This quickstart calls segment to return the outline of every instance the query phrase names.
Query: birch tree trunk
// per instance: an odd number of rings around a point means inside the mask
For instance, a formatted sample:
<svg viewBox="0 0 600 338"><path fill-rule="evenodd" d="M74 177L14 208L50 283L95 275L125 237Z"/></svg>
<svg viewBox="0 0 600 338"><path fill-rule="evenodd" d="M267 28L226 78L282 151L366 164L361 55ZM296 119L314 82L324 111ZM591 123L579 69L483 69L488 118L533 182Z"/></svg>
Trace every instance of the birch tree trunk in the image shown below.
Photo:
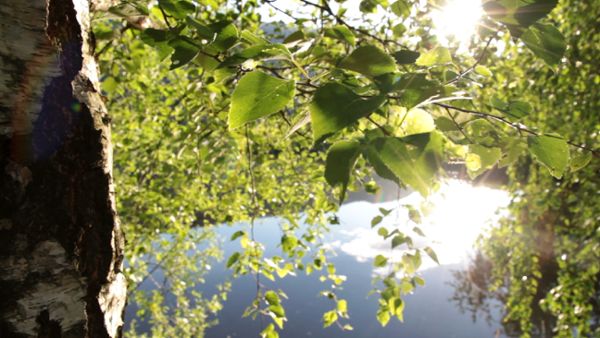
<svg viewBox="0 0 600 338"><path fill-rule="evenodd" d="M90 3L86 0L0 0L0 337L116 337L120 335L126 293L125 280L122 273L122 255L123 241L115 211L111 172L110 121L100 95L97 66L93 57L93 39L90 32Z"/></svg>

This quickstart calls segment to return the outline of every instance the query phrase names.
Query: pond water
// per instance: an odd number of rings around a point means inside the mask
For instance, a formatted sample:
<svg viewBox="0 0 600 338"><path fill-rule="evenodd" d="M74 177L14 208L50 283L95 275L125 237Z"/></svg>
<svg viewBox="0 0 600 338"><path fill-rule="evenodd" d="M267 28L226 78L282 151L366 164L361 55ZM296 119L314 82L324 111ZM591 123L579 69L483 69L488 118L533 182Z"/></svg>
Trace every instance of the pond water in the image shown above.
<svg viewBox="0 0 600 338"><path fill-rule="evenodd" d="M318 294L328 286L319 281L318 274L307 276L303 273L277 280L277 284L262 280L266 287L282 289L290 298L283 301L288 318L280 337L401 337L424 338L455 337L467 338L502 337L499 324L500 304L491 304L491 322L480 319L474 321L470 313L462 313L455 302L451 301L454 292L452 271L464 269L469 257L473 254L472 245L478 235L499 217L495 210L508 203L508 195L501 191L484 188L475 188L459 181L450 181L438 194L430 198L431 211L420 226L427 236L426 240L417 236L413 238L417 246L430 245L435 249L440 261L439 265L429 259L424 259L419 273L426 281L425 286L418 287L414 293L405 297L404 323L392 318L386 327L381 327L375 318L377 307L377 295L367 295L373 289L372 278L378 271L374 270L372 260L377 254L390 254L389 242L384 242L370 226L370 219L379 213L379 207L390 208L409 203L419 203L421 198L413 193L399 200L380 203L361 201L345 204L338 214L340 224L333 226L330 234L325 237L325 244L335 249L337 255L329 258L336 265L337 273L349 277L337 294L348 301L349 323L354 327L354 331L343 331L335 326L322 329L322 313L334 307L334 302ZM242 317L243 311L252 301L256 291L256 285L253 275L232 280L232 288L222 310L218 315L219 324L207 330L206 337L257 337L261 329L261 321ZM266 256L281 254L278 245L281 235L277 218L266 218L258 221L255 227L256 239L266 245ZM212 294L216 292L215 286L231 276L231 272L222 263L212 267L205 283L198 288L205 294ZM397 227L406 232L414 226L403 207L393 212L380 224L390 229ZM223 247L226 257L239 249L239 244L227 240L236 230L249 228L246 224L219 228L219 234L224 238ZM126 321L134 316L135 304L129 304L126 314ZM394 250L399 257L403 251L400 246ZM152 284L144 282L143 288L151 288Z"/></svg>

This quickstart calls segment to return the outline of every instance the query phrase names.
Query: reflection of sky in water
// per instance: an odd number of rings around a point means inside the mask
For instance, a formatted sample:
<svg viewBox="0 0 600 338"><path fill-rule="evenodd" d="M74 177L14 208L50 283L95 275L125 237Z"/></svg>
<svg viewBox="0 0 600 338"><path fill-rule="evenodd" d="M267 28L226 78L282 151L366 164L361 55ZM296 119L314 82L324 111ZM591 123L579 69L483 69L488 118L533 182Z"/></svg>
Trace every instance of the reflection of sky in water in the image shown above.
<svg viewBox="0 0 600 338"><path fill-rule="evenodd" d="M416 224L409 220L408 209L401 207L389 214L377 227L386 227L390 232L397 229L411 236L416 247L430 246L435 250L441 265L455 264L463 261L472 250L473 243L485 227L491 225L500 215L496 213L497 209L508 205L509 197L508 192L482 187L474 187L467 183L455 180L450 180L428 199L432 206L420 227L427 237L421 237L411 231ZM361 263L380 254L390 257L390 239L385 240L377 234L376 229L370 229L371 218L379 213L379 207L391 209L403 204L419 205L424 199L417 193L413 193L397 201L374 204L363 202L354 202L343 206L339 213L341 225L328 244L332 247L356 258ZM394 260L399 260L406 246L404 244L392 251ZM422 269L430 268L437 265L430 259L424 258Z"/></svg>
<svg viewBox="0 0 600 338"><path fill-rule="evenodd" d="M379 207L390 209L398 205L420 203L423 199L417 194L411 194L396 201L380 203L354 202L343 205L338 214L341 224L332 226L331 232L325 239L326 244L336 249L338 255L330 258L335 264L338 273L348 277L338 295L347 301L354 331L344 332L334 326L322 329L322 313L332 308L331 300L319 295L320 291L327 289L327 284L319 281L319 273L308 276L302 273L272 282L263 279L264 287L268 289L281 289L290 297L283 301L289 319L280 337L377 338L400 337L423 338L471 338L496 337L498 324L481 321L473 322L470 315L461 313L453 302L449 302L454 290L449 284L453 279L451 271L460 268L475 239L489 218L495 218L495 209L508 203L508 195L503 192L480 187L472 187L468 184L457 181L452 181L428 200L436 205L420 227L427 236L427 242L415 234L413 240L416 246L427 245L434 247L442 265L438 266L423 256L423 266L419 274L425 279L425 286L417 288L413 294L405 296L405 323L393 320L385 327L381 327L374 318L377 308L377 295L367 296L373 287L372 280L373 275L372 258L379 254L390 255L390 241L384 241L370 226L371 219L379 213ZM257 337L260 330L260 321L242 317L245 308L251 303L256 291L254 277L246 276L232 280L232 289L222 310L218 315L219 324L207 330L206 338L238 337ZM267 217L256 222L256 239L266 246L265 256L280 255L279 244L280 239L279 218ZM208 298L216 291L216 285L231 277L231 272L221 262L213 265L203 284L196 287ZM394 225L408 234L415 224L409 222L406 208L391 212L379 226L386 226L390 231ZM218 232L224 239L223 248L226 257L240 250L239 243L228 240L236 230L248 230L248 224L218 227ZM126 315L126 327L135 315L136 305L132 300L128 305ZM149 290L157 287L148 280L142 283L142 289ZM153 272L154 279L161 281L164 273L159 269ZM151 328L143 321L139 327L145 333ZM499 318L498 307L494 306L493 318ZM394 250L400 256L403 247L399 247ZM168 302L173 301L169 294L164 294Z"/></svg>

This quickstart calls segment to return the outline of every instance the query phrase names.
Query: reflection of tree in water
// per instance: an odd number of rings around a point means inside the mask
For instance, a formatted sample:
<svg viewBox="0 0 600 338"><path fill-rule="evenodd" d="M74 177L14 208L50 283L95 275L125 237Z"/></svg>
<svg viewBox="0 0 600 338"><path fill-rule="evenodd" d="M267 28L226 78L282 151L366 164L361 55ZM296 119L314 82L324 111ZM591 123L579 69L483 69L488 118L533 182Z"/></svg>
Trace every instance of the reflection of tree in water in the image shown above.
<svg viewBox="0 0 600 338"><path fill-rule="evenodd" d="M509 297L509 289L510 277L507 272L504 277L498 280L493 271L493 262L479 251L471 259L467 269L453 271L454 280L450 284L455 289L451 301L455 302L462 313L470 313L473 320L484 320L491 324L498 320L502 326L502 334L511 337L522 337L524 333L517 320L507 320L507 315L514 310L507 306L507 301ZM529 336L539 338L554 337L553 330L557 322L555 316L543 308L544 299L547 295L557 285L558 269L555 257L544 262L540 262L541 277L537 279L538 287L530 305L532 310L530 319L533 329ZM600 326L600 308L598 304L600 293L600 285L596 285L595 296L590 302L594 309L591 321L593 330L597 330Z"/></svg>
<svg viewBox="0 0 600 338"><path fill-rule="evenodd" d="M464 270L458 270L453 272L454 279L451 284L454 288L454 294L451 300L455 302L459 308L463 313L470 313L473 320L482 319L490 323L498 319L498 311L503 319L510 310L505 307L508 296L508 288L506 284L496 288L491 288L492 281L492 262L488 259L479 251L472 259L468 267ZM539 304L540 298L536 298L532 305L533 314L532 319L535 328L532 337L551 337L551 335L543 332L551 332L551 328L555 321L551 315L541 310ZM518 337L523 333L516 321L501 321L503 334L510 337ZM508 277L502 282L508 283Z"/></svg>

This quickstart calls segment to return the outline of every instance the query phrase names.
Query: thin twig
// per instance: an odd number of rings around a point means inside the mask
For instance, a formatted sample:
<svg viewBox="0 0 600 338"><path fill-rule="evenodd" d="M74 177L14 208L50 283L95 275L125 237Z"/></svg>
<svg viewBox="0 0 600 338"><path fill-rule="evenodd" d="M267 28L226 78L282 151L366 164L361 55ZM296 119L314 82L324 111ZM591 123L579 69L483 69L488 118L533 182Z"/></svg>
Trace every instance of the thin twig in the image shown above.
<svg viewBox="0 0 600 338"><path fill-rule="evenodd" d="M375 121L373 120L371 116L368 116L367 119L372 123L376 125L384 134L384 135L388 136L392 136L388 130L387 130L381 125Z"/></svg>
<svg viewBox="0 0 600 338"><path fill-rule="evenodd" d="M448 109L450 109L469 114L474 115L485 118L490 118L501 122L515 129L520 132L524 132L536 136L540 136L539 133L524 126L520 124L514 123L503 117L492 114L469 109L453 106L441 103L433 103L436 105ZM596 157L600 157L600 151L591 148L568 140L565 140L567 144L590 152ZM562 139L561 137L552 135L545 135L545 136L557 138L558 139Z"/></svg>
<svg viewBox="0 0 600 338"><path fill-rule="evenodd" d="M168 20L168 16L160 4L158 4L159 9L162 15L163 15L163 19L165 22L165 23L169 29L172 29L172 27Z"/></svg>
<svg viewBox="0 0 600 338"><path fill-rule="evenodd" d="M391 43L402 47L406 47L395 40L385 39L381 38L365 29L355 27L347 22L342 17L338 15L332 10L327 1L323 1L323 5L318 4L307 0L299 0L305 4L322 10L322 11L327 13L334 18L337 23L342 25L353 31L357 32L363 35L370 37L385 46L389 43Z"/></svg>
<svg viewBox="0 0 600 338"><path fill-rule="evenodd" d="M445 108L447 113L455 125L461 133L465 138L465 139L471 143L473 143L472 142L468 136L466 134L463 129L452 114L449 108Z"/></svg>
<svg viewBox="0 0 600 338"><path fill-rule="evenodd" d="M485 46L478 56L474 64L473 64L468 68L464 71L462 72L456 77L448 81L446 84L454 83L475 69L481 62L487 51L492 41L495 37L495 35L491 35L487 42Z"/></svg>

